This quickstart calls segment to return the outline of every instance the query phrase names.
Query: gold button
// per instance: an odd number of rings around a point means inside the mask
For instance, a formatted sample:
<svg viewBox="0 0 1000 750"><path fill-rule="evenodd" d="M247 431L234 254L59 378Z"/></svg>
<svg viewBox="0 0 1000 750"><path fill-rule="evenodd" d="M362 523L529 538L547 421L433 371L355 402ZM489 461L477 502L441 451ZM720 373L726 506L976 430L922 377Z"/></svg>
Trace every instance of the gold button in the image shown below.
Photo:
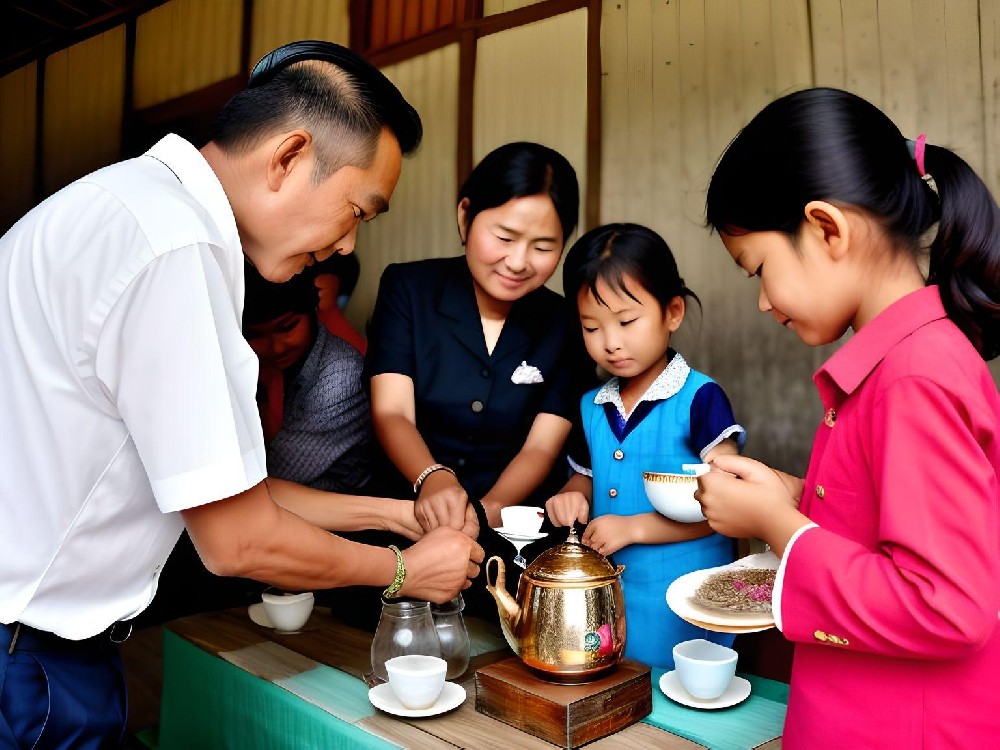
<svg viewBox="0 0 1000 750"><path fill-rule="evenodd" d="M837 413L832 407L826 413L824 420L825 425L831 428L835 425Z"/></svg>
<svg viewBox="0 0 1000 750"><path fill-rule="evenodd" d="M826 633L820 630L816 630L813 635L817 640L822 641L827 641L828 637Z"/></svg>
<svg viewBox="0 0 1000 750"><path fill-rule="evenodd" d="M476 400L471 403L471 407L472 411L478 413L483 411L484 407L483 401Z"/></svg>
<svg viewBox="0 0 1000 750"><path fill-rule="evenodd" d="M613 456L616 460L622 460L624 457L624 452L620 449L618 449L614 451Z"/></svg>
<svg viewBox="0 0 1000 750"><path fill-rule="evenodd" d="M825 496L825 488L821 485L816 485L815 492L818 498L823 499Z"/></svg>
<svg viewBox="0 0 1000 750"><path fill-rule="evenodd" d="M613 498L617 497L618 493L617 489L613 488L612 487L609 491L609 496Z"/></svg>

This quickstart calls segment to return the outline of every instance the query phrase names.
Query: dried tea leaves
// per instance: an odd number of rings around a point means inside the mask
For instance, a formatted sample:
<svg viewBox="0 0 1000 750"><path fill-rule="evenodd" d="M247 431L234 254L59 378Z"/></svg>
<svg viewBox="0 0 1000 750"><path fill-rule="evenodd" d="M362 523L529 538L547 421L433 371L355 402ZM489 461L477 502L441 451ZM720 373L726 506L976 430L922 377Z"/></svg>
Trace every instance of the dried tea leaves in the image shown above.
<svg viewBox="0 0 1000 750"><path fill-rule="evenodd" d="M776 570L761 568L743 568L726 570L708 576L695 591L693 599L697 604L711 609L732 612L770 612L772 595Z"/></svg>

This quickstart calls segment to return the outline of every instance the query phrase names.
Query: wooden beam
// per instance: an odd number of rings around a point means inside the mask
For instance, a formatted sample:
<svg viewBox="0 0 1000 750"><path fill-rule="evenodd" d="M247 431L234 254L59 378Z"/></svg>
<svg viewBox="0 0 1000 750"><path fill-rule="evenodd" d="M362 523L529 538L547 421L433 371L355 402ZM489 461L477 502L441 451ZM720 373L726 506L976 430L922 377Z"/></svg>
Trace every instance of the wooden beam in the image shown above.
<svg viewBox="0 0 1000 750"><path fill-rule="evenodd" d="M461 186L472 171L474 158L473 151L475 72L477 45L477 39L474 29L465 29L461 32L459 54L458 113L456 148L456 186Z"/></svg>
<svg viewBox="0 0 1000 750"><path fill-rule="evenodd" d="M601 171L602 149L601 102L602 90L602 67L600 37L602 5L602 0L589 0L588 5L587 31L586 112L586 198L584 216L585 226L581 228L580 234L599 225L600 220Z"/></svg>

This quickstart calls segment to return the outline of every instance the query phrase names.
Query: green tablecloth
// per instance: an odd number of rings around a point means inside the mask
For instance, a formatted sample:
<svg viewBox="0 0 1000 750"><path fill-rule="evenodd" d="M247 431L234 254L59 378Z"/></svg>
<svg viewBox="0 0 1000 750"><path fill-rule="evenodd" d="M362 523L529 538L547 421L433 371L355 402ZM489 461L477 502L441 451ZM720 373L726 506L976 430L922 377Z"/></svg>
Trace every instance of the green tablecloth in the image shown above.
<svg viewBox="0 0 1000 750"><path fill-rule="evenodd" d="M158 749L163 750L190 750L226 748L237 750L274 750L282 748L336 750L399 747L354 724L376 713L367 698L368 689L363 681L341 671L321 664L295 675L270 682L249 673L225 659L210 654L166 629L164 633L164 676ZM788 685L751 675L741 675L751 681L752 691L748 699L733 707L712 711L693 709L672 702L658 687L663 670L652 670L653 711L642 721L715 750L748 750L781 734L788 694Z"/></svg>
<svg viewBox="0 0 1000 750"><path fill-rule="evenodd" d="M734 706L716 710L693 709L679 704L666 697L659 687L659 681L665 670L655 668L652 672L653 698L653 711L643 721L703 745L711 750L747 750L781 735L788 699L788 685L783 683L747 674L739 674L751 682L751 694L746 700Z"/></svg>
<svg viewBox="0 0 1000 750"><path fill-rule="evenodd" d="M300 750L343 750L392 748L396 746L302 699L287 689L258 678L164 630L164 675L159 738L159 750L233 749L242 750L293 748ZM327 690L352 717L371 715L374 710L367 700L367 688L361 680L329 667L322 667L316 674L306 673L292 687L307 691L313 682Z"/></svg>

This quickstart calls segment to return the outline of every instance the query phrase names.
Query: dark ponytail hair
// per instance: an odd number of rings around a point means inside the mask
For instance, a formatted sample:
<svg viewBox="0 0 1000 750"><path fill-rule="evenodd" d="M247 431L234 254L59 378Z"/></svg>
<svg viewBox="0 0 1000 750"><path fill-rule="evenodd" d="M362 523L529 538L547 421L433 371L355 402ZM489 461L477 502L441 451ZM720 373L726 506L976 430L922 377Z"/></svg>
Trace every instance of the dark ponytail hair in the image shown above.
<svg viewBox="0 0 1000 750"><path fill-rule="evenodd" d="M469 206L466 215L466 231L480 212L498 207L515 198L546 194L552 201L560 221L564 243L575 228L579 212L579 189L575 170L566 158L551 148L533 142L515 142L500 146L485 156L473 170L459 191L458 202L468 198Z"/></svg>
<svg viewBox="0 0 1000 750"><path fill-rule="evenodd" d="M1000 354L1000 209L986 185L962 159L944 147L926 146L925 167L936 185L936 192L919 174L906 141L892 121L874 105L855 95L838 89L818 88L788 94L766 106L732 141L715 170L708 189L707 224L724 233L780 231L794 237L800 229L805 205L814 199L863 208L873 214L896 244L916 252L922 235L937 223L937 234L931 246L929 284L937 284L947 313L987 361Z"/></svg>
<svg viewBox="0 0 1000 750"><path fill-rule="evenodd" d="M587 232L576 241L565 258L563 269L563 287L566 298L575 306L577 294L586 287L601 304L606 304L597 291L597 281L602 280L611 288L634 298L623 282L626 275L634 279L650 294L656 298L663 311L674 297L691 297L700 304L700 300L685 284L679 273L674 257L667 243L655 232L643 226L629 223L615 223L600 226Z"/></svg>

